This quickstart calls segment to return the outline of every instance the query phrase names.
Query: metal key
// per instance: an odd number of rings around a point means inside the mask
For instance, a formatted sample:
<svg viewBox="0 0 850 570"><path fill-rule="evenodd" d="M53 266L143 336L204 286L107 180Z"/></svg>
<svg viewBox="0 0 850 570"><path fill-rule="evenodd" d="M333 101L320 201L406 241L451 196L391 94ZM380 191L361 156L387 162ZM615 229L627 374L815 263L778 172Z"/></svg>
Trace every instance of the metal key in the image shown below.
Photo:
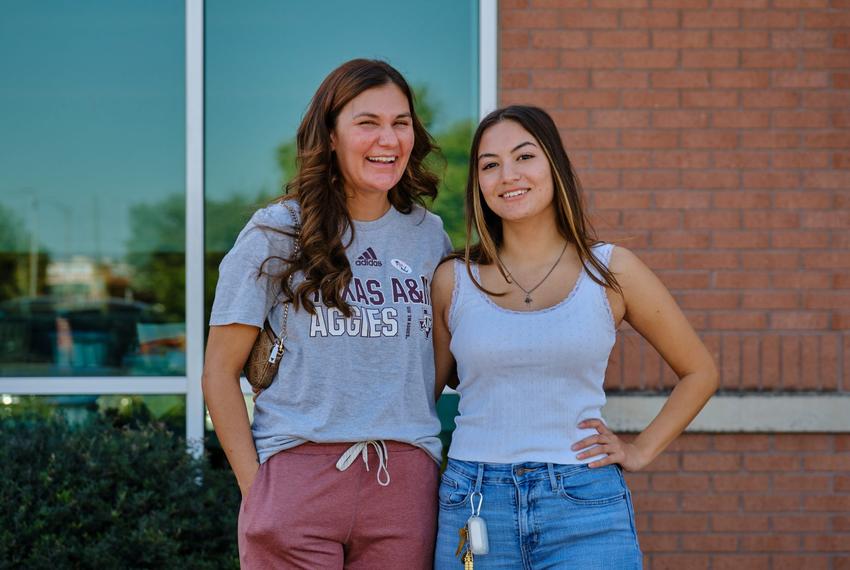
<svg viewBox="0 0 850 570"><path fill-rule="evenodd" d="M460 556L467 541L468 537L468 531L466 527L462 527L459 531L460 540L457 548L455 556Z"/></svg>

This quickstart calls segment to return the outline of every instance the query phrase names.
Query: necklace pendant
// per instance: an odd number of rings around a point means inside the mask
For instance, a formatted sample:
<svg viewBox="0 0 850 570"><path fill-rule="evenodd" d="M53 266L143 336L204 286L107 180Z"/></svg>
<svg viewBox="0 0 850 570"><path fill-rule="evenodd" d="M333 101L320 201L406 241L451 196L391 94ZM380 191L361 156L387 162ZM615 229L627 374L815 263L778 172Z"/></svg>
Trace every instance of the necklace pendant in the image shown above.
<svg viewBox="0 0 850 570"><path fill-rule="evenodd" d="M526 295L524 301L526 305L530 305L533 301L530 295Z"/></svg>

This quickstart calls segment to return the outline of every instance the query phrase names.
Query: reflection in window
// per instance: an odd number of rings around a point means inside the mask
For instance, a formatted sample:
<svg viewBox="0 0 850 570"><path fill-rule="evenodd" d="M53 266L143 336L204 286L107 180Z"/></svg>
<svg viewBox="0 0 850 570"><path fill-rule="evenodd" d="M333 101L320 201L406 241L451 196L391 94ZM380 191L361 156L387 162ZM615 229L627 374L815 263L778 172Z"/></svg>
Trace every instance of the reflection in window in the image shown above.
<svg viewBox="0 0 850 570"><path fill-rule="evenodd" d="M46 417L60 413L70 425L77 425L98 419L106 420L117 427L136 427L153 423L163 425L176 434L183 434L185 430L185 395L81 395L29 396L0 394L0 418L13 417Z"/></svg>
<svg viewBox="0 0 850 570"><path fill-rule="evenodd" d="M356 57L383 58L401 71L417 93L417 110L444 153L445 171L440 161L433 161L444 180L435 206L456 246L463 244L463 197L469 146L478 111L478 3L443 0L400 4L389 0L374 0L365 11L362 5L341 0L235 3L218 0L206 1L205 122L206 296L207 316L213 299L219 262L253 211L281 194L281 188L294 174L295 132L312 95L326 74L342 62Z"/></svg>
<svg viewBox="0 0 850 570"><path fill-rule="evenodd" d="M184 17L182 4L165 0L131 4L97 0L71 5L57 0L35 3L20 1L6 3L0 25L0 53L15 55L0 59L0 76L16 78L0 90L0 124L4 124L0 145L0 376L113 375L176 375L185 374L184 273Z"/></svg>

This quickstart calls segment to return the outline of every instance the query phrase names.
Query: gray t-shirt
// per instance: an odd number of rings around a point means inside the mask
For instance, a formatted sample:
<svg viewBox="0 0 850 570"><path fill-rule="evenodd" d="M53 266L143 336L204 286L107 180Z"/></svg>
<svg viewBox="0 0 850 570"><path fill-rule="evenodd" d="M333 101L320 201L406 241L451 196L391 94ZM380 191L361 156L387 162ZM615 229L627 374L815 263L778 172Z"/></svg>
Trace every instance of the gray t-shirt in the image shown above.
<svg viewBox="0 0 850 570"><path fill-rule="evenodd" d="M441 456L440 423L435 412L430 283L435 267L451 247L439 217L418 206L407 216L391 207L383 217L371 222L354 222L355 238L346 251L354 276L344 296L355 314L346 320L340 311L316 302L316 315L290 307L284 356L274 383L256 399L252 431L261 464L277 452L308 442L352 442L370 440L394 440L422 447L438 462ZM274 303L280 286L258 272L259 265L271 255L289 256L292 246L292 239L257 226L292 229L291 215L284 205L275 204L256 212L222 261L209 325L244 324L260 327L274 304L269 321L279 333L282 316L282 306ZM278 272L282 262L274 262L265 269ZM299 272L295 277L295 286L304 278Z"/></svg>

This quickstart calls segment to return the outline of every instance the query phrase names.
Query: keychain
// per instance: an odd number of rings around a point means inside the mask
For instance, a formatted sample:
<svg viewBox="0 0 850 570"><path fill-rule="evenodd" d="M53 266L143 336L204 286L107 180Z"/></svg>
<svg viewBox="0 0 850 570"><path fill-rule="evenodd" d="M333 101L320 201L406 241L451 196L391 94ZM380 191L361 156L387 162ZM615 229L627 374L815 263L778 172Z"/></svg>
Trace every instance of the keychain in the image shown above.
<svg viewBox="0 0 850 570"><path fill-rule="evenodd" d="M464 570L474 570L473 563L473 556L471 550L467 547L464 553L464 546L465 546L467 542L468 531L466 525L459 530L460 541L455 555L458 556L463 552L462 561L464 565Z"/></svg>
<svg viewBox="0 0 850 570"><path fill-rule="evenodd" d="M472 513L466 524L467 532L467 538L469 542L469 549L473 555L485 555L489 553L489 543L487 527L485 520L480 517L480 512L483 501L483 494L479 491L472 494L470 498ZM473 505L476 493L479 498L477 508Z"/></svg>
<svg viewBox="0 0 850 570"><path fill-rule="evenodd" d="M459 530L460 541L456 552L456 556L460 555L464 550L464 545L466 548L462 560L464 564L464 570L473 570L474 559L473 555L485 555L489 553L489 544L488 533L486 523L480 516L480 512L483 501L483 494L480 492L473 492L470 498L471 511L472 513L464 527ZM474 501L476 493L479 498L476 508Z"/></svg>

